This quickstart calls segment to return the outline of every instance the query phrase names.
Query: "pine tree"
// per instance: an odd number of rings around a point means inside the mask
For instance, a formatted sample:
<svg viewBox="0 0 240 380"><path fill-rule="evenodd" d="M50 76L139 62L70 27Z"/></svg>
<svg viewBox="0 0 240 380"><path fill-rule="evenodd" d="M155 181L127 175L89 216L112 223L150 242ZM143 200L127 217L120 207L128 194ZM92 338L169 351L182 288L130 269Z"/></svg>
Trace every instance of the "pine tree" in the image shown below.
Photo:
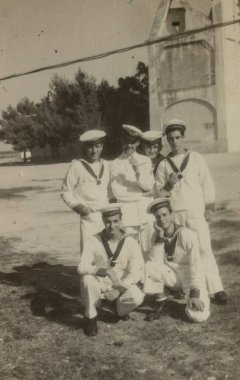
<svg viewBox="0 0 240 380"><path fill-rule="evenodd" d="M28 148L31 151L36 144L35 127L36 108L33 102L31 102L28 98L24 98L18 103L16 108L8 106L7 110L2 112L1 126L2 126L0 139L5 142L13 145L14 149L20 151L24 151L24 162L26 162L26 152Z"/></svg>
<svg viewBox="0 0 240 380"><path fill-rule="evenodd" d="M98 99L102 116L102 123L107 132L108 136L105 146L105 152L109 158L113 158L120 153L120 148L119 137L121 130L121 125L124 123L133 125L143 130L149 129L149 103L148 80L148 67L143 62L139 62L137 66L135 75L119 79L117 88L110 86L106 80L102 81L98 88Z"/></svg>

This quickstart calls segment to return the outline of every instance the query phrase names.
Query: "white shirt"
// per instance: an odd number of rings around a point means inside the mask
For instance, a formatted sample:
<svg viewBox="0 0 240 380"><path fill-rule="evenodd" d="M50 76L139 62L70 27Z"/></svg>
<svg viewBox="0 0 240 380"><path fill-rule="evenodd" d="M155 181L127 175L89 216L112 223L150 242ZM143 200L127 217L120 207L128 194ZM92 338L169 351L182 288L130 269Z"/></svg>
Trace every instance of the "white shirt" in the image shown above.
<svg viewBox="0 0 240 380"><path fill-rule="evenodd" d="M133 237L128 236L125 239L125 240L115 265L113 269L117 276L120 281L121 285L127 288L137 283L143 279L144 262L142 256L140 248L137 242L132 238ZM100 267L107 267L109 264L109 259L102 242L101 238L98 234L90 237L84 247L83 253L78 267L78 271L80 275L91 274L95 274ZM109 244L110 248L114 252L117 247L118 242L116 242L115 246Z"/></svg>
<svg viewBox="0 0 240 380"><path fill-rule="evenodd" d="M206 163L201 155L195 152L190 152L189 160L187 166L183 172L183 178L175 185L171 192L171 196L173 209L175 211L188 210L189 216L196 217L204 215L205 208L205 204L215 202L215 190L213 181ZM173 173L173 169L166 159L160 162L160 163L156 172L155 181L156 179L155 190L156 193L165 186L169 179L170 174ZM171 157L171 159L179 169L185 155L184 153Z"/></svg>
<svg viewBox="0 0 240 380"><path fill-rule="evenodd" d="M156 243L155 248L154 245L150 254L149 260L154 262L158 265L162 265L162 257L163 259L163 263L171 268L175 272L176 272L183 286L184 290L191 288L201 289L206 291L206 283L205 276L203 271L202 262L199 251L199 246L197 234L184 226L178 233L174 253L172 257L173 261L168 261L164 251L164 243ZM153 236L153 242L154 240L155 232Z"/></svg>
<svg viewBox="0 0 240 380"><path fill-rule="evenodd" d="M102 183L97 184L96 178L93 177L86 169L83 165L80 160L73 160L65 178L63 181L62 187L61 196L65 203L71 208L75 207L79 204L90 207L94 210L97 210L107 205L108 203L108 188L110 179L109 168L109 163L106 161L101 159L101 160L95 163L87 163L92 169L98 178L102 162L104 166L103 176L100 181Z"/></svg>
<svg viewBox="0 0 240 380"><path fill-rule="evenodd" d="M149 203L151 202L152 198L148 196L144 196L144 194L153 188L154 183L154 179L151 160L145 156L135 152L131 157L133 157L134 161L138 163L138 169L140 173L138 179L135 171L132 166L130 157L127 158L123 153L116 159L110 163L110 171L112 191L114 196L117 200L119 202L123 204L122 212L123 214L123 226L139 226L144 223L148 223L153 218L147 214L146 210Z"/></svg>

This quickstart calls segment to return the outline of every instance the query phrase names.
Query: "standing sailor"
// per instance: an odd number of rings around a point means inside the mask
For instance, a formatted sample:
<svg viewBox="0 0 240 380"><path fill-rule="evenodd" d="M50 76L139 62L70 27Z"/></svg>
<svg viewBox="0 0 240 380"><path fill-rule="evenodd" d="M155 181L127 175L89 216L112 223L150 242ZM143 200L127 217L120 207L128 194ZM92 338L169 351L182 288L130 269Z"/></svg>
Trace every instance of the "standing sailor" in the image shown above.
<svg viewBox="0 0 240 380"><path fill-rule="evenodd" d="M156 223L155 240L157 240L157 244L155 249L150 256L150 260L146 264L146 270L145 289L147 281L159 286L158 292L161 292L163 303L166 298L162 296L165 287L178 291L182 291L187 304L185 311L189 319L195 322L203 322L209 317L210 313L209 307L210 302L206 286L206 282L199 250L198 238L196 233L185 227L180 226L173 222L173 217L172 210L169 198L163 198L153 201L149 206L148 211L155 215ZM152 313L148 317L149 322L159 317L158 313ZM158 307L161 311L161 302Z"/></svg>
<svg viewBox="0 0 240 380"><path fill-rule="evenodd" d="M97 233L103 229L103 224L101 214L98 210L108 204L108 189L110 177L109 172L109 166L108 162L100 158L103 147L103 143L106 133L100 130L89 130L81 135L79 139L81 143L83 158L78 160L73 160L62 185L61 196L64 202L74 211L80 215L80 243L81 251L88 237Z"/></svg>
<svg viewBox="0 0 240 380"><path fill-rule="evenodd" d="M125 319L129 313L142 303L144 295L138 286L138 283L143 280L144 270L144 263L139 245L136 240L124 233L121 228L121 209L119 204L112 204L101 211L104 225L104 229L99 233L89 238L84 248L80 263L78 267L78 271L81 277L80 283L82 300L85 308L85 315L87 323L85 331L88 335L96 335L98 331L97 322L97 307L101 299L106 299L109 301L116 301L116 307L118 316Z"/></svg>
<svg viewBox="0 0 240 380"><path fill-rule="evenodd" d="M155 176L158 165L165 157L160 153L162 148L162 132L160 131L155 130L151 130L149 131L143 132L141 136L140 148L140 152L151 159L152 163L153 171L154 176Z"/></svg>
<svg viewBox="0 0 240 380"><path fill-rule="evenodd" d="M224 292L217 265L211 246L211 241L209 227L204 215L213 211L215 199L215 191L213 181L206 163L203 158L199 153L186 150L183 146L183 142L186 126L184 122L180 120L170 120L165 127L165 132L169 144L171 148L170 154L160 163L156 172L156 180L155 189L158 196L166 196L166 194L171 196L175 220L179 224L184 225L193 230L198 234L201 255L207 280L207 283L210 294L215 295L216 302L223 304L228 303L228 295Z"/></svg>
<svg viewBox="0 0 240 380"><path fill-rule="evenodd" d="M121 140L123 153L111 163L110 168L112 192L117 201L122 204L122 208L123 218L122 222L126 232L139 241L144 257L149 250L151 245L151 233L153 220L152 216L148 215L146 210L148 205L152 200L152 196L148 192L153 189L154 179L151 160L147 157L136 152L137 147L139 146L142 133L138 128L128 125L123 125L122 138Z"/></svg>

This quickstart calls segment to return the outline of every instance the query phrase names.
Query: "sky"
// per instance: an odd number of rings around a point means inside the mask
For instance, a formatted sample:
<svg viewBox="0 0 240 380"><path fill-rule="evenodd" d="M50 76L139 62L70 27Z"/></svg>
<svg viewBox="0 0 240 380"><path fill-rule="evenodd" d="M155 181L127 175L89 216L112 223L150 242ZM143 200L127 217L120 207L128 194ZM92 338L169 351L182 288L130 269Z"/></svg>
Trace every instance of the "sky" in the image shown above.
<svg viewBox="0 0 240 380"><path fill-rule="evenodd" d="M0 77L37 68L104 52L113 49L124 47L146 41L149 37L154 18L159 4L159 0L0 0ZM55 73L72 80L79 67L88 74L94 76L99 83L104 77L111 84L116 85L119 77L133 74L139 61L148 62L147 48L141 48L92 62L77 64L63 68L51 70L0 82L0 112L10 104L15 105L21 99L25 97L37 102L47 93L50 81Z"/></svg>

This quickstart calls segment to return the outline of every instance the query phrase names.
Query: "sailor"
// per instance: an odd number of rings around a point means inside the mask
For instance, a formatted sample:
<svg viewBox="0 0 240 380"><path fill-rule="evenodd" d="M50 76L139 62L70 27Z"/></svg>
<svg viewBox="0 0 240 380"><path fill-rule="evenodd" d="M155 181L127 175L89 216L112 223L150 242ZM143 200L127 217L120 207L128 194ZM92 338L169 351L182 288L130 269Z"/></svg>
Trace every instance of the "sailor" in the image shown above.
<svg viewBox="0 0 240 380"><path fill-rule="evenodd" d="M151 203L148 208L148 212L153 213L156 220L156 226L154 236L156 246L150 255L150 259L146 264L146 276L144 289L146 293L146 284L149 292L150 287L147 282L153 283L155 290L158 283L158 289L155 291L162 294L162 299L165 303L164 291L164 287L182 292L185 297L186 304L185 312L190 320L196 322L203 322L209 317L210 313L209 307L210 303L206 285L206 281L202 265L202 261L200 257L198 239L196 233L185 227L180 226L173 221L173 214L169 198L159 198ZM157 313L153 313L148 316L148 320L150 321L158 317Z"/></svg>
<svg viewBox="0 0 240 380"><path fill-rule="evenodd" d="M144 132L143 132L141 136L140 147L140 152L151 159L152 163L153 170L153 174L155 175L158 165L162 159L165 157L160 153L163 145L162 144L162 132L157 130L152 130Z"/></svg>
<svg viewBox="0 0 240 380"><path fill-rule="evenodd" d="M148 215L146 211L148 205L152 199L152 195L148 193L153 187L154 183L154 179L151 160L147 157L136 152L136 150L140 143L142 132L136 127L124 124L122 128L122 133L121 140L123 153L110 163L110 171L112 192L117 201L118 202L122 203L122 210L123 216L122 223L125 231L139 241L144 257L150 248L152 226L153 220L152 216Z"/></svg>
<svg viewBox="0 0 240 380"><path fill-rule="evenodd" d="M106 299L109 301L116 301L116 305L117 315L125 320L129 313L142 303L144 295L138 286L139 282L143 280L144 270L144 262L142 257L141 250L136 240L124 233L122 229L122 220L121 205L115 203L101 210L104 225L104 229L99 233L90 237L85 245L78 269L80 276L81 291L82 301L85 308L86 326L85 331L87 335L96 335L98 331L97 322L97 307L102 299Z"/></svg>
<svg viewBox="0 0 240 380"><path fill-rule="evenodd" d="M205 218L214 210L215 192L213 181L207 165L202 156L198 153L185 149L183 145L186 127L185 122L175 119L168 122L165 127L165 133L169 144L171 148L171 152L159 165L156 172L156 178L155 191L158 196L171 196L175 221L179 224L184 225L196 232L199 239L200 251L207 280L208 289L210 294L215 296L216 301L222 305L228 302L228 295L223 291L223 287L216 261L211 247L211 243L209 227Z"/></svg>
<svg viewBox="0 0 240 380"><path fill-rule="evenodd" d="M109 163L100 157L103 148L103 144L106 133L101 130L89 130L81 135L79 139L81 143L83 158L71 161L72 162L62 185L61 196L64 202L74 211L80 216L80 251L82 252L83 247L88 237L97 233L103 229L103 224L101 214L99 211L100 208L105 207L108 203L108 193L110 177L109 170Z"/></svg>

